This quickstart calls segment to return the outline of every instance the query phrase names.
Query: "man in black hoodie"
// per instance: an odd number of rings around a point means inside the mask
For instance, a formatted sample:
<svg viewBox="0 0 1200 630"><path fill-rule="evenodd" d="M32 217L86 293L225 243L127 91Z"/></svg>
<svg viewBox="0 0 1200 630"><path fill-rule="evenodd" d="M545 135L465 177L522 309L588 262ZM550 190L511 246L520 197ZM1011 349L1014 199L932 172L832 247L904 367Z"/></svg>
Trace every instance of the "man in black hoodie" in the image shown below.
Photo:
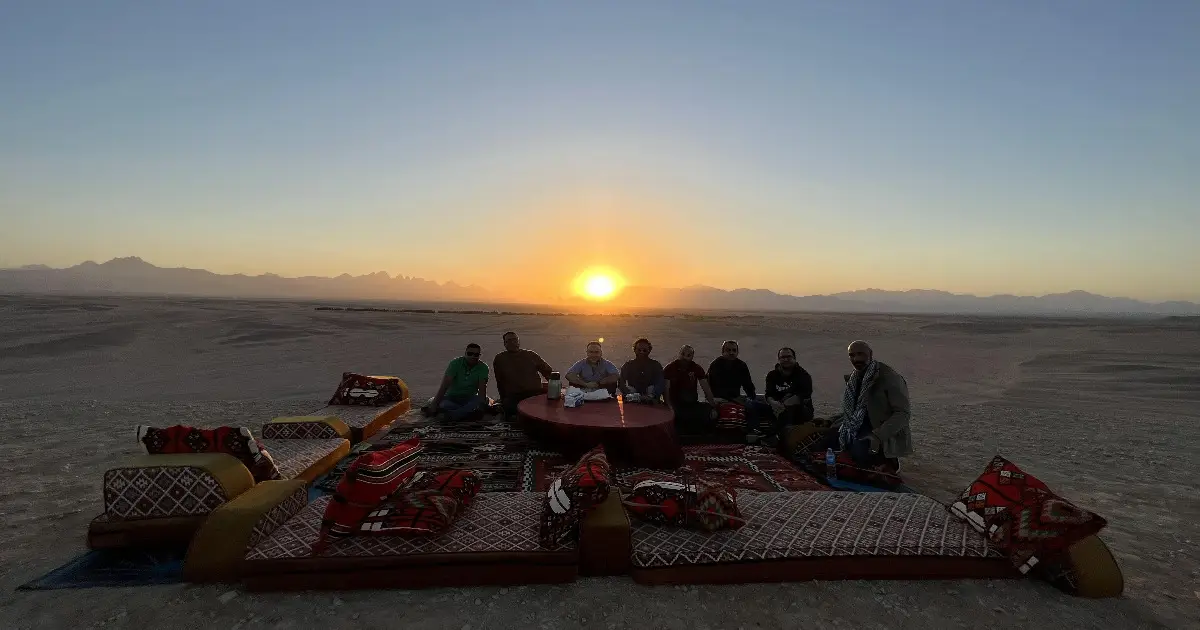
<svg viewBox="0 0 1200 630"><path fill-rule="evenodd" d="M754 437L753 442L763 435L758 429L761 421L768 409L765 405L756 401L755 387L747 364L739 358L739 348L736 341L728 340L722 343L721 355L710 363L708 374L709 381L716 403L732 402L740 404L745 408L748 434Z"/></svg>
<svg viewBox="0 0 1200 630"><path fill-rule="evenodd" d="M812 401L813 385L811 375L796 362L796 353L792 348L784 347L777 352L778 362L773 370L766 375L766 386L765 397L776 419L775 428L777 432L787 425L811 422L813 418L813 408Z"/></svg>

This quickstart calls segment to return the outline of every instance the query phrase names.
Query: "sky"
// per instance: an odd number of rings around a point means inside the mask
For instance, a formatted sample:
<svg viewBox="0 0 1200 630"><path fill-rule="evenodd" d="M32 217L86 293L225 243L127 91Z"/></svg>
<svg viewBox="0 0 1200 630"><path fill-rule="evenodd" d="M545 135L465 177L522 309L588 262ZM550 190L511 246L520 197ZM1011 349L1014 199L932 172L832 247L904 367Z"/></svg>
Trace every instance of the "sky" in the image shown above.
<svg viewBox="0 0 1200 630"><path fill-rule="evenodd" d="M36 263L60 266L135 254L157 265L199 267L223 273L330 275L384 272L481 286L532 301L560 296L581 268L611 266L631 285L765 288L799 295L869 288L1036 294L1080 289L1113 296L1200 301L1200 1L1166 0L752 2L482 2L150 1L69 2L42 0L0 4L0 267Z"/></svg>

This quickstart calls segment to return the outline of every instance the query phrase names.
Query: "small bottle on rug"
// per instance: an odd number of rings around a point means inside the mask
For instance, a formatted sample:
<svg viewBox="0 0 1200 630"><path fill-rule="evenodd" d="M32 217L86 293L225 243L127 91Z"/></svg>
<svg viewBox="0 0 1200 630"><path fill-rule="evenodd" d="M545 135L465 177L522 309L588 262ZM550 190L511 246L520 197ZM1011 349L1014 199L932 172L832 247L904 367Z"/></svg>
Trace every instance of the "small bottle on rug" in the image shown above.
<svg viewBox="0 0 1200 630"><path fill-rule="evenodd" d="M837 478L836 459L835 453L831 447L827 449L825 456L826 472L827 480L831 482L836 481Z"/></svg>

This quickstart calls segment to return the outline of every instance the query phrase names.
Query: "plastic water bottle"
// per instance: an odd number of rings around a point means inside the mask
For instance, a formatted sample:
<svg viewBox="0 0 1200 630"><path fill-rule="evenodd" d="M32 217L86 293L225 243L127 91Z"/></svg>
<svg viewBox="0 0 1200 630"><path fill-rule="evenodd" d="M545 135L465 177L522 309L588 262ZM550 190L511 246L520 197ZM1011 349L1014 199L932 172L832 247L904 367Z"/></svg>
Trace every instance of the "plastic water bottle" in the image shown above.
<svg viewBox="0 0 1200 630"><path fill-rule="evenodd" d="M827 448L825 456L825 461L827 472L827 480L833 481L837 480L836 459L835 453L831 448Z"/></svg>
<svg viewBox="0 0 1200 630"><path fill-rule="evenodd" d="M561 394L561 378L559 372L552 372L548 381L547 392L548 399L553 400L557 400Z"/></svg>

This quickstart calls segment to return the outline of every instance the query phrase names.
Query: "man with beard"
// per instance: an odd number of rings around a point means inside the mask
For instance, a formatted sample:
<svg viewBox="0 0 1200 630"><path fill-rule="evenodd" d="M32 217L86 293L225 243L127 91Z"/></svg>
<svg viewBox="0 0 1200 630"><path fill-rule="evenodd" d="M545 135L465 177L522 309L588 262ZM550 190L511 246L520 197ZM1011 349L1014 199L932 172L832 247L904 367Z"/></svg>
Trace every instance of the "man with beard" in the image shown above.
<svg viewBox="0 0 1200 630"><path fill-rule="evenodd" d="M855 373L846 376L846 386L843 396L841 412L830 418L838 427L837 435L830 439L842 450L847 450L858 466L874 466L885 463L898 470L898 458L912 454L909 396L905 379L891 367L873 358L873 351L865 341L857 340L848 346L848 354Z"/></svg>
<svg viewBox="0 0 1200 630"><path fill-rule="evenodd" d="M742 406L745 412L747 441L756 442L766 435L759 428L762 420L770 416L770 407L756 399L755 387L747 364L739 358L740 349L737 341L728 340L722 343L721 355L711 362L708 371L709 380L717 404L734 403Z"/></svg>
<svg viewBox="0 0 1200 630"><path fill-rule="evenodd" d="M810 422L813 418L813 407L812 403L813 385L811 375L797 363L795 351L789 347L783 347L777 353L778 364L766 376L765 398L776 418L775 429L780 432L788 425Z"/></svg>
<svg viewBox="0 0 1200 630"><path fill-rule="evenodd" d="M705 433L711 431L715 422L715 400L707 379L707 375L703 367L694 361L695 350L689 345L683 345L679 351L678 358L667 365L664 369L665 388L664 399L674 413L676 426L681 434ZM699 402L697 385L703 390L706 402Z"/></svg>
<svg viewBox="0 0 1200 630"><path fill-rule="evenodd" d="M425 413L438 413L453 421L461 420L486 409L487 405L486 391L489 372L488 366L480 360L481 348L478 344L472 343L466 347L464 356L453 359L448 365L437 394L425 409Z"/></svg>
<svg viewBox="0 0 1200 630"><path fill-rule="evenodd" d="M644 402L655 402L661 397L664 391L664 375L663 366L656 360L649 358L653 346L647 338L639 338L634 343L633 347L635 358L628 361L621 368L618 382L618 386L623 395L636 395Z"/></svg>
<svg viewBox="0 0 1200 630"><path fill-rule="evenodd" d="M549 380L553 371L552 367L535 352L521 348L519 336L512 331L504 333L502 337L505 350L495 356L492 366L495 375L497 388L504 414L511 418L517 416L517 405L524 399L544 393L542 379Z"/></svg>

